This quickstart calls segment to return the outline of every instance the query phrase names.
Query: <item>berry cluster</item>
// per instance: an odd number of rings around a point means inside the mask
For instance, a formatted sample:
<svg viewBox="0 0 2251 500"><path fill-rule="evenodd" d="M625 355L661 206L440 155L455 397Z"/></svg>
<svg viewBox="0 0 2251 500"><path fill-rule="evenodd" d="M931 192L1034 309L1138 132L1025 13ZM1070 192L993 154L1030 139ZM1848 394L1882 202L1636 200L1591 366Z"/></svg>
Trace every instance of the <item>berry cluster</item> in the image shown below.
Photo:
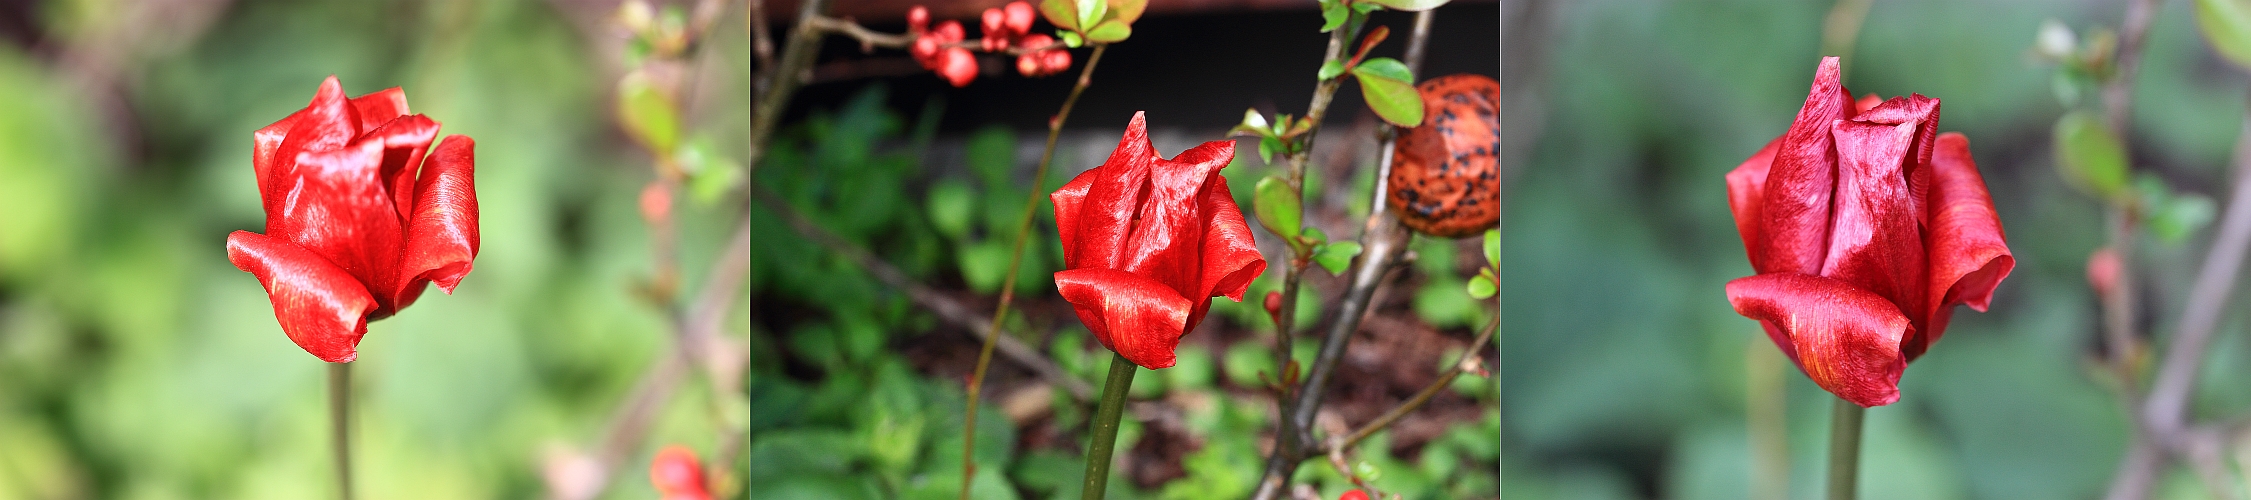
<svg viewBox="0 0 2251 500"><path fill-rule="evenodd" d="M988 8L981 15L982 38L974 46L985 52L1005 53L1014 49L1018 52L1017 69L1021 74L1031 77L1047 76L1068 69L1071 64L1070 53L1057 47L1055 39L1049 35L1029 33L1036 13L1028 2L1016 1L999 8ZM948 20L931 27L929 9L919 5L910 9L907 16L910 32L916 36L909 49L910 54L927 69L934 72L954 86L961 87L974 80L978 72L978 67L969 45L964 43L965 33L960 22Z"/></svg>

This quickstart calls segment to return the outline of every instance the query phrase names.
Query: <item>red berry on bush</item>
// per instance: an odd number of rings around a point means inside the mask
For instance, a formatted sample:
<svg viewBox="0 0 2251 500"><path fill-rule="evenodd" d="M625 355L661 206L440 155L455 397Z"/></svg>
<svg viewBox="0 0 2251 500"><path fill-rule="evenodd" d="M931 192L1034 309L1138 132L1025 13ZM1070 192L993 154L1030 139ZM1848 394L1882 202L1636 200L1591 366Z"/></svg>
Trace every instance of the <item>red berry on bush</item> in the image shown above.
<svg viewBox="0 0 2251 500"><path fill-rule="evenodd" d="M920 5L916 5L909 10L907 14L907 22L911 33L920 34L928 30L929 12L927 8Z"/></svg>
<svg viewBox="0 0 2251 500"><path fill-rule="evenodd" d="M939 42L948 44L962 41L964 38L964 29L959 21L947 20L939 24L932 32L938 39Z"/></svg>
<svg viewBox="0 0 2251 500"><path fill-rule="evenodd" d="M940 54L938 74L952 85L956 87L964 87L976 77L978 69L974 56L967 49L956 47L946 49Z"/></svg>
<svg viewBox="0 0 2251 500"><path fill-rule="evenodd" d="M1018 37L1029 33L1035 13L1034 8L1026 1L1015 1L1004 6L1004 27Z"/></svg>

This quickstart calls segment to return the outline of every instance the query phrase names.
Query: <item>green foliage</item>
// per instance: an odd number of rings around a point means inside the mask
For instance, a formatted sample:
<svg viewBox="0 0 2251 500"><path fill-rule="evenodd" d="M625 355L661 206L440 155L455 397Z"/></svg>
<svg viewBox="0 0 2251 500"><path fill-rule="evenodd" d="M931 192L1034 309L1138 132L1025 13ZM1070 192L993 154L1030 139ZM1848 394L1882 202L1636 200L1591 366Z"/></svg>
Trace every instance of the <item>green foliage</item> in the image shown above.
<svg viewBox="0 0 2251 500"><path fill-rule="evenodd" d="M2054 129L2055 154L2059 173L2074 187L2092 196L2119 203L2125 199L2129 166L2123 146L2095 112L2083 110L2068 114L2058 120Z"/></svg>
<svg viewBox="0 0 2251 500"><path fill-rule="evenodd" d="M1392 10L1407 11L1420 11L1432 9L1446 4L1450 0L1357 0L1369 4L1378 5Z"/></svg>
<svg viewBox="0 0 2251 500"><path fill-rule="evenodd" d="M1289 240L1297 237L1301 229L1302 206L1299 194L1291 189L1287 181L1277 176L1267 176L1259 181L1254 189L1254 214L1259 223L1270 232Z"/></svg>
<svg viewBox="0 0 2251 500"><path fill-rule="evenodd" d="M1328 243L1320 245L1315 248L1313 258L1315 262L1330 273L1340 275L1363 250L1359 242L1346 240Z"/></svg>
<svg viewBox="0 0 2251 500"><path fill-rule="evenodd" d="M1414 77L1404 64L1395 59L1380 57L1365 60L1350 70L1359 83L1362 94L1371 110L1387 122L1400 127L1418 127L1423 121L1425 109L1420 94L1414 87Z"/></svg>
<svg viewBox="0 0 2251 500"><path fill-rule="evenodd" d="M2243 0L2194 0L2194 10L2196 23L2205 40L2216 51L2241 68L2251 68L2251 3Z"/></svg>

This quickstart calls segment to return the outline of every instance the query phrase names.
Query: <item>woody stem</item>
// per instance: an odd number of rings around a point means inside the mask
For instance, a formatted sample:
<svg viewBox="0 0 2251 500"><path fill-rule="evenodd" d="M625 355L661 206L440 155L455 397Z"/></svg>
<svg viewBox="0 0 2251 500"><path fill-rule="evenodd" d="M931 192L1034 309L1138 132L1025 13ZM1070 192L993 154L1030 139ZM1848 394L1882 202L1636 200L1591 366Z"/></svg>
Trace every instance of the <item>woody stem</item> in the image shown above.
<svg viewBox="0 0 2251 500"><path fill-rule="evenodd" d="M1831 427L1827 498L1831 500L1851 500L1856 498L1856 484L1859 452L1865 408L1841 398L1835 401Z"/></svg>
<svg viewBox="0 0 2251 500"><path fill-rule="evenodd" d="M338 499L347 500L353 499L350 460L350 437L351 389L350 362L329 363L329 405L331 417L334 460L338 489Z"/></svg>
<svg viewBox="0 0 2251 500"><path fill-rule="evenodd" d="M1082 500L1100 500L1105 498L1105 490L1123 406L1133 378L1138 367L1121 355L1114 355L1094 420L1088 453L1086 457L1086 471L1082 491Z"/></svg>

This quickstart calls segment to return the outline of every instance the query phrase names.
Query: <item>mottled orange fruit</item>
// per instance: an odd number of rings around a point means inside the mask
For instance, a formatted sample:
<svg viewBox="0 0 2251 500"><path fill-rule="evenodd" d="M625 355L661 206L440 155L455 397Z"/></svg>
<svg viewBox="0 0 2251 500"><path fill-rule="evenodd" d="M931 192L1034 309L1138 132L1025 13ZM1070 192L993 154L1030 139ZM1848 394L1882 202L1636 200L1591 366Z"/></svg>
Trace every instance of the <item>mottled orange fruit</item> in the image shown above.
<svg viewBox="0 0 2251 500"><path fill-rule="evenodd" d="M1397 139L1394 163L1388 182L1390 207L1408 227L1430 235L1453 238L1470 236L1498 225L1498 207L1500 133L1498 112L1499 84L1492 77L1472 74L1455 74L1428 80L1417 87L1424 101L1426 119L1422 125L1402 131Z"/></svg>

